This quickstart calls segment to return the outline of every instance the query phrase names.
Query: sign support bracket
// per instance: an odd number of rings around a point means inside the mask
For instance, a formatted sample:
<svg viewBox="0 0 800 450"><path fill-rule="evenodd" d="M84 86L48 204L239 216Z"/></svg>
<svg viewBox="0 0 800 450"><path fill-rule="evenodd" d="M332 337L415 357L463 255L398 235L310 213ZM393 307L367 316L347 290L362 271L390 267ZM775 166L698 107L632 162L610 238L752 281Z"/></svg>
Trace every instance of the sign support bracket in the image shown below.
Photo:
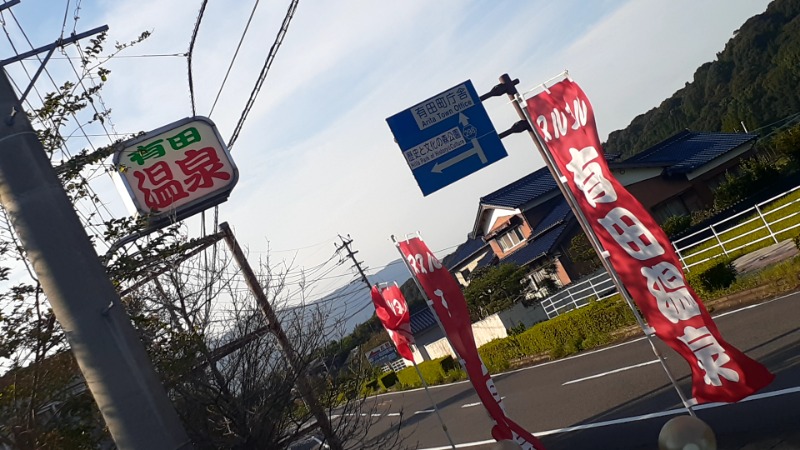
<svg viewBox="0 0 800 450"><path fill-rule="evenodd" d="M45 52L47 53L19 99L19 104L23 104L38 78L44 70L56 48L62 47L68 44L74 43L81 39L107 31L109 27L104 25L85 32L77 34L73 34L66 38L60 38L53 43L40 47L31 50L7 59L0 60L0 67L4 67L9 64L21 61L29 57ZM10 115L7 119L8 125L13 124L14 117L18 111L12 108ZM0 6L1 11L20 2L16 0Z"/></svg>

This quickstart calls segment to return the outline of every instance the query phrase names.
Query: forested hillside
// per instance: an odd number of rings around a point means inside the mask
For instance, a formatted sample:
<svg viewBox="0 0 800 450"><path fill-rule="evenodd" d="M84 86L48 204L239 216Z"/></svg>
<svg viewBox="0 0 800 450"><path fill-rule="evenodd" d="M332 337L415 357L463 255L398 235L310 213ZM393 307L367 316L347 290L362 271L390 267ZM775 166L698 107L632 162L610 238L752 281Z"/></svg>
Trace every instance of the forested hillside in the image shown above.
<svg viewBox="0 0 800 450"><path fill-rule="evenodd" d="M705 63L696 70L693 80L657 107L635 118L626 128L611 133L605 146L606 152L621 153L623 158L629 157L685 128L700 131L741 131L743 122L749 130L765 126L800 111L800 0L774 0L765 12L746 21L713 62Z"/></svg>

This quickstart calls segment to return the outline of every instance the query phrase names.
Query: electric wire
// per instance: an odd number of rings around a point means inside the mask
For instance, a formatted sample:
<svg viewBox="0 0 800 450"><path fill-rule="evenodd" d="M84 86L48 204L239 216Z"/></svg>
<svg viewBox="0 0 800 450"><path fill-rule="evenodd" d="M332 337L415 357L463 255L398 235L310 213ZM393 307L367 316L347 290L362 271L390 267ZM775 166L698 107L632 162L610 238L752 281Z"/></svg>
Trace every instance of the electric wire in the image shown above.
<svg viewBox="0 0 800 450"><path fill-rule="evenodd" d="M12 49L17 56L19 55L17 48L12 39L5 19L4 11L0 11L0 24L2 24L3 30ZM102 236L102 231L96 227L92 227L90 220L80 208L76 207L76 211L87 225L98 236ZM11 10L9 12L28 43L32 50L34 47ZM59 144L63 153L69 157L71 156L66 142L62 140ZM44 100L37 87L33 84L32 89L43 105ZM24 64L20 64L30 83L32 81L32 77ZM44 71L56 89L59 89L49 72L45 67ZM89 192L96 197L96 195L91 186L87 183L86 187ZM20 92L22 91L13 79L9 77L15 88ZM31 110L35 110L29 99L25 100ZM102 214L95 203L95 209L98 215L102 218ZM72 115L80 127L77 117L73 111ZM50 123L54 129L58 128L54 122ZM111 215L104 203L103 205L110 216ZM41 65L41 59L37 54L37 58Z"/></svg>
<svg viewBox="0 0 800 450"><path fill-rule="evenodd" d="M228 142L228 148L232 149L251 110L267 76L272 64L285 36L298 4L300 0L292 0L284 18L280 29L270 49L258 79L248 99L240 117Z"/></svg>
<svg viewBox="0 0 800 450"><path fill-rule="evenodd" d="M64 15L62 26L60 34L60 38L63 38L65 33L68 15L71 1L67 0Z"/></svg>
<svg viewBox="0 0 800 450"><path fill-rule="evenodd" d="M260 1L261 0L256 0L250 14L244 29L231 60L219 89L209 112L209 117L212 115L215 108L231 72L233 66L239 53L241 47L249 28Z"/></svg>
<svg viewBox="0 0 800 450"><path fill-rule="evenodd" d="M86 134L82 124L74 111L70 111L71 116L83 134L92 151L97 151L91 139ZM13 11L8 11L20 32L31 49L35 48ZM17 55L19 55L6 27L3 12L0 12L0 18L3 18L2 25L10 44ZM58 85L45 65L43 71L55 89L59 90ZM62 139L60 146L67 157L71 157L66 141ZM100 198L88 182L85 185L88 192L95 198ZM91 201L90 203L95 207L95 212L103 219L103 215L98 206L97 202ZM112 214L105 203L99 203L107 213L109 219L114 218ZM34 84L33 89L43 105L45 101ZM24 64L20 64L31 82L33 80ZM103 236L101 230L93 229L97 236ZM37 61L42 64L41 56L36 55ZM59 130L54 121L52 125L54 129ZM83 215L84 221L88 222L90 220ZM75 211L80 211L77 207Z"/></svg>
<svg viewBox="0 0 800 450"><path fill-rule="evenodd" d="M203 0L195 24L190 41L189 47L187 55L188 80L192 112L192 116L196 116L196 110L193 79L192 68L192 56L196 40L200 26L208 1L209 0Z"/></svg>

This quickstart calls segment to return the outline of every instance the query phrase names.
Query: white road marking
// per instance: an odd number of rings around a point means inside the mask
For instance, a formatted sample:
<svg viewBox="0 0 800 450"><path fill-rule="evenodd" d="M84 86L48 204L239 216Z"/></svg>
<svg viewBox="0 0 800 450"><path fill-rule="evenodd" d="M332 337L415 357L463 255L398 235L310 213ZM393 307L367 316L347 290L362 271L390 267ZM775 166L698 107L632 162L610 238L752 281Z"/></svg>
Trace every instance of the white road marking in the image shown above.
<svg viewBox="0 0 800 450"><path fill-rule="evenodd" d="M470 403L462 405L461 408L467 408L480 405L483 403L481 401L477 401L479 402ZM505 396L501 396L501 400L505 399L506 398Z"/></svg>
<svg viewBox="0 0 800 450"><path fill-rule="evenodd" d="M586 377L568 381L562 384L563 386L580 382L613 374L645 366L659 362L659 360L657 359L646 362L613 370L593 375Z"/></svg>
<svg viewBox="0 0 800 450"><path fill-rule="evenodd" d="M645 335L641 337L603 348L586 352L579 353L572 356L517 369L512 370L492 375L494 379L522 371L530 370L545 366L564 362L573 359L587 356L638 342L645 339ZM751 309L767 305L767 304L787 298L797 294L797 292L793 292L772 299L719 314L712 315L713 319L745 311ZM373 397L389 396L392 395L410 393L423 390L423 388L416 388L414 389L377 394ZM464 380L452 383L429 386L429 389L435 389L458 385L469 382L469 380Z"/></svg>
<svg viewBox="0 0 800 450"><path fill-rule="evenodd" d="M415 415L418 414L425 414L434 412L434 409L426 409L428 410L423 410L417 411L414 413Z"/></svg>
<svg viewBox="0 0 800 450"><path fill-rule="evenodd" d="M537 437L574 431L583 430L639 421L666 416L682 414L686 412L686 408L680 408L665 411L607 421L591 423L569 427L538 432L532 433ZM800 386L781 390L762 393L753 395L742 400L739 402L744 402L791 394L800 393ZM494 443L494 440L485 440L483 441L470 442L455 445L456 448L465 448ZM692 408L695 410L709 409L726 406L729 403L706 403L708 404L697 405ZM453 447L447 446L424 448L418 450L447 450Z"/></svg>
<svg viewBox="0 0 800 450"><path fill-rule="evenodd" d="M402 414L398 413L388 413L387 416L392 417L396 416L400 416Z"/></svg>

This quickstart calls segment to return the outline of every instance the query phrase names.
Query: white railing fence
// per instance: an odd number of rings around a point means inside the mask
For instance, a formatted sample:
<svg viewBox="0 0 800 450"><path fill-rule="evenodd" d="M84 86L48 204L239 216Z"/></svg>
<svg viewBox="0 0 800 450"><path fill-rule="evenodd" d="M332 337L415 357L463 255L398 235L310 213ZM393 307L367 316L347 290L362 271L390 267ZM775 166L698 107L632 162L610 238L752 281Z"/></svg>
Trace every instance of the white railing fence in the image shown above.
<svg viewBox="0 0 800 450"><path fill-rule="evenodd" d="M692 267L704 263L722 255L728 256L735 252L755 245L764 241L779 242L779 234L783 240L791 235L786 232L800 228L800 222L796 218L800 212L798 206L800 198L791 201L765 212L764 208L788 196L800 188L799 186L790 190L757 204L753 207L735 214L708 227L674 241L673 245L686 271L690 272ZM749 215L754 216L737 224L736 219L741 219Z"/></svg>
<svg viewBox="0 0 800 450"><path fill-rule="evenodd" d="M541 301L542 306L549 319L577 308L587 305L592 298L599 300L605 299L615 294L617 291L616 287L607 272L604 271L585 280L569 285L553 295L546 298Z"/></svg>

